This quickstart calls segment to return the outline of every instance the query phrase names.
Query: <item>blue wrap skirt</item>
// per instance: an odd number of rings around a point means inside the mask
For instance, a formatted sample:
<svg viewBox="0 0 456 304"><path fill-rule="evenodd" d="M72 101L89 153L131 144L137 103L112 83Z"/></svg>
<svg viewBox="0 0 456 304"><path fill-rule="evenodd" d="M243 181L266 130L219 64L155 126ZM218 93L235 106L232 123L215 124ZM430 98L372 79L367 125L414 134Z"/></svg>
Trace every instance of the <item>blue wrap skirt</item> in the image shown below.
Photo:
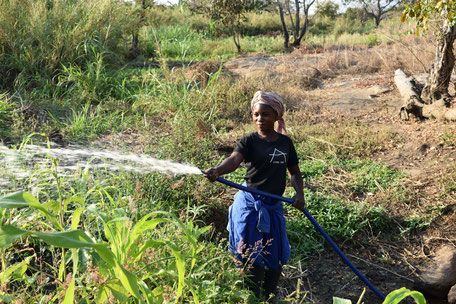
<svg viewBox="0 0 456 304"><path fill-rule="evenodd" d="M277 270L288 261L290 254L290 247L286 232L286 226L282 202L264 196L253 194L243 191L239 191L234 197L234 201L229 210L229 220L227 228L229 232L229 248L234 254L239 261L246 262L273 270Z"/></svg>

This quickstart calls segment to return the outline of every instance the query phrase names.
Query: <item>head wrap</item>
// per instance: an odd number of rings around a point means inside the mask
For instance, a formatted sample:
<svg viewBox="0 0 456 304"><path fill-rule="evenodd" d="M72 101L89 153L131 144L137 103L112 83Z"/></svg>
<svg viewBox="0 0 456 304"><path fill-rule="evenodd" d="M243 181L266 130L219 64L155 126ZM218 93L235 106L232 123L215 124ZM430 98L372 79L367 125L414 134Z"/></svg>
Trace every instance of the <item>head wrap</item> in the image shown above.
<svg viewBox="0 0 456 304"><path fill-rule="evenodd" d="M276 112L278 116L277 125L275 129L278 133L287 134L285 127L285 123L283 119L284 109L284 105L282 99L276 94L268 92L257 91L254 96L251 102L251 110L253 111L254 106L257 104L265 104L269 106Z"/></svg>

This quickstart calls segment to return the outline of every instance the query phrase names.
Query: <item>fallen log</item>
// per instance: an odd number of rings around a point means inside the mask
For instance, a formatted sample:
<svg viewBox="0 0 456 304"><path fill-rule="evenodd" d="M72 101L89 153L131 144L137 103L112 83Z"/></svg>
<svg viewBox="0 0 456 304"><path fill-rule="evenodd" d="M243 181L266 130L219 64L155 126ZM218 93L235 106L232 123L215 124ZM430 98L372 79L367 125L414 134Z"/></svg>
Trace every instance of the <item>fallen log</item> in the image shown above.
<svg viewBox="0 0 456 304"><path fill-rule="evenodd" d="M400 109L399 116L404 120L409 120L411 114L421 119L424 118L430 118L443 119L451 121L456 121L456 108L449 108L443 99L436 101L432 104L428 104L424 103L420 96L413 78L406 75L400 68L395 71L394 82L399 92L403 99L403 104Z"/></svg>

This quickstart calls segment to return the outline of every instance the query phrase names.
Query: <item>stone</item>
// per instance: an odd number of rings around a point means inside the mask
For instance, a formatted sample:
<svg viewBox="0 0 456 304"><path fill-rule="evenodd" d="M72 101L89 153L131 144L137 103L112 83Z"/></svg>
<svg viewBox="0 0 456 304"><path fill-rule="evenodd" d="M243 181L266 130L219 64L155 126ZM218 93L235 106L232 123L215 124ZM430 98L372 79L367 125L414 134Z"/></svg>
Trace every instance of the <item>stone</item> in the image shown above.
<svg viewBox="0 0 456 304"><path fill-rule="evenodd" d="M456 304L456 285L453 285L448 294L448 303L451 304Z"/></svg>
<svg viewBox="0 0 456 304"><path fill-rule="evenodd" d="M437 250L436 255L432 262L420 273L420 281L415 283L415 289L420 291L427 295L444 299L446 299L450 290L456 283L456 248L448 246L444 246Z"/></svg>

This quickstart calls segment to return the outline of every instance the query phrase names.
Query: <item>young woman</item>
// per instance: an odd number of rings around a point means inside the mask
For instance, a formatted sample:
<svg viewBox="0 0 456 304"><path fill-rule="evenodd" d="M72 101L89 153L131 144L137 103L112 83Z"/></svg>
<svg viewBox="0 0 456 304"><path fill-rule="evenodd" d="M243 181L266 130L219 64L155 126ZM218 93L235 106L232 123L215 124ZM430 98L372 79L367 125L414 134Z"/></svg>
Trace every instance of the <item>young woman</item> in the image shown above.
<svg viewBox="0 0 456 304"><path fill-rule="evenodd" d="M244 160L247 168L244 184L249 187L282 196L285 189L286 183L286 172L288 171L291 183L296 192L294 207L302 210L305 205L303 190L303 180L298 165L298 158L292 141L286 134L283 117L284 111L284 106L280 97L273 93L257 91L251 102L252 118L257 127L257 131L249 134L242 138L232 154L217 167L206 170L206 178L212 182L219 176L236 170ZM290 254L290 247L287 237L282 202L266 197L241 191L234 196L234 203L230 206L228 227L229 235L229 246L242 266L248 270L251 283L249 287L259 299L262 288L267 298L276 292L282 268L289 258Z"/></svg>

